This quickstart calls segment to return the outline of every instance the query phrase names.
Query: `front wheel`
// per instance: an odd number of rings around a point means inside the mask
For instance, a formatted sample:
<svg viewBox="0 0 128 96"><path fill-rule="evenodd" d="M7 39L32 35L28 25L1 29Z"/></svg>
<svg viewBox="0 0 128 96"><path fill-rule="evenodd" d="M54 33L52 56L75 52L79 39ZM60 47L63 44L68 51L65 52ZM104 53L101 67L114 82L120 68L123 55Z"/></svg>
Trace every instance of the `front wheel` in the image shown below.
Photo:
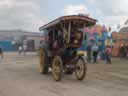
<svg viewBox="0 0 128 96"><path fill-rule="evenodd" d="M75 75L78 81L79 80L83 80L85 78L87 70L87 65L85 63L83 58L81 57L79 57L76 63L76 66Z"/></svg>
<svg viewBox="0 0 128 96"><path fill-rule="evenodd" d="M39 59L40 63L39 61L40 69L40 73L43 74L47 74L48 72L48 67L46 59L48 58L47 55L47 53L45 49L43 48L42 47L39 51Z"/></svg>
<svg viewBox="0 0 128 96"><path fill-rule="evenodd" d="M60 56L55 56L52 63L52 74L55 81L60 81L62 77L63 69L62 60Z"/></svg>

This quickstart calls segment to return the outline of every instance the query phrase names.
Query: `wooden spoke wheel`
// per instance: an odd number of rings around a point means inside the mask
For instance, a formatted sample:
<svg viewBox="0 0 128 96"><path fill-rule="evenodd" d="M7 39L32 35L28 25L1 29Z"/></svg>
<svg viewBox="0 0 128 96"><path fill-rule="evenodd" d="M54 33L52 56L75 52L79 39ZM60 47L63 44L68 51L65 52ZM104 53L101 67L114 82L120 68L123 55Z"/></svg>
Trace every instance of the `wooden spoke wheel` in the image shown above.
<svg viewBox="0 0 128 96"><path fill-rule="evenodd" d="M39 58L40 72L42 74L47 74L48 72L48 65L45 63L47 63L46 60L48 58L46 52L46 50L42 48L39 50Z"/></svg>
<svg viewBox="0 0 128 96"><path fill-rule="evenodd" d="M55 56L52 63L52 71L53 77L55 81L60 81L62 77L63 69L62 61L60 56Z"/></svg>
<svg viewBox="0 0 128 96"><path fill-rule="evenodd" d="M85 63L83 58L81 57L77 60L76 65L75 75L78 81L79 80L83 80L85 78L87 69L87 65Z"/></svg>

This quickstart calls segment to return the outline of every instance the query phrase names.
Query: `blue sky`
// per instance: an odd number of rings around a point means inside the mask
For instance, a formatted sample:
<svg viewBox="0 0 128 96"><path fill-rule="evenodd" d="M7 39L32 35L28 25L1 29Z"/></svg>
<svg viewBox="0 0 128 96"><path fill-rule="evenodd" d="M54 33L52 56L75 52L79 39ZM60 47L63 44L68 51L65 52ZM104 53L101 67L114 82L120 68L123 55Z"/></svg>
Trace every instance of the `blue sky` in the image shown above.
<svg viewBox="0 0 128 96"><path fill-rule="evenodd" d="M38 29L41 25L45 24L50 21L60 16L67 15L82 13L85 14L89 14L89 16L94 18L98 20L98 23L108 26L111 26L113 30L119 25L119 24L123 26L123 24L128 18L128 0L0 0L0 29L20 29L34 31L38 31Z"/></svg>

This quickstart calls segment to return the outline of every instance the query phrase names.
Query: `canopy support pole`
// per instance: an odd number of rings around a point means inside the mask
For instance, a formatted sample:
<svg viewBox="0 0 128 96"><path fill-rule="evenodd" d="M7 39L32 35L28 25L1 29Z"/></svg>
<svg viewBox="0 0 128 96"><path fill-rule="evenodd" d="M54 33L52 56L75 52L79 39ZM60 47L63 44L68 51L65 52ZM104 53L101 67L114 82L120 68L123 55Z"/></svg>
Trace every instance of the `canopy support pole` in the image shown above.
<svg viewBox="0 0 128 96"><path fill-rule="evenodd" d="M85 40L85 35L86 35L84 31L84 28L86 28L86 24L84 22L83 27L83 40Z"/></svg>
<svg viewBox="0 0 128 96"><path fill-rule="evenodd" d="M69 22L68 33L68 44L70 42L70 38L71 30L71 22Z"/></svg>

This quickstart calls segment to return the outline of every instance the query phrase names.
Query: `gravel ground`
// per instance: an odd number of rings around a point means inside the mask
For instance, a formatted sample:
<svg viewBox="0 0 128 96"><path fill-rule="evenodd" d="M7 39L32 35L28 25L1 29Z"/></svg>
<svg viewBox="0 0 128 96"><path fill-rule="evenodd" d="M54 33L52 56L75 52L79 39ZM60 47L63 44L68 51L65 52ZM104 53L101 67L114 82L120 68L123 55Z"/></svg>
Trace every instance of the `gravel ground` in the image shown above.
<svg viewBox="0 0 128 96"><path fill-rule="evenodd" d="M38 70L38 59L35 53L29 53L25 56L21 55L20 56L16 53L5 53L4 59L0 61L0 96L128 96L128 60L113 59L113 64L109 65L105 64L101 64L102 62L99 64L88 64L88 70L87 75L84 81L81 82L76 80L75 76L73 75L65 75L62 80L61 82L55 82L53 79L51 74L45 75L41 75Z"/></svg>

